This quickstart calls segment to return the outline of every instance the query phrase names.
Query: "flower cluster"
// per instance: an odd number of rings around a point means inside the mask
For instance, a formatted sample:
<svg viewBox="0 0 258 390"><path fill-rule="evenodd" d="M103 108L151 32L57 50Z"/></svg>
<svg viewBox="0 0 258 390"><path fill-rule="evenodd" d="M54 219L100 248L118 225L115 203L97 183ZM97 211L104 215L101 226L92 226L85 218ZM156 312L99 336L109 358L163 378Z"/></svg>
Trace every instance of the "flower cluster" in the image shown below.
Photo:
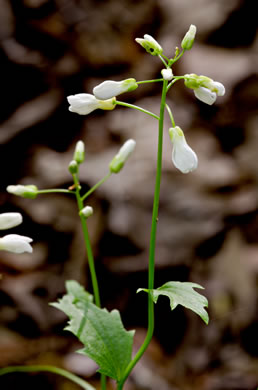
<svg viewBox="0 0 258 390"><path fill-rule="evenodd" d="M163 55L163 48L151 35L145 34L143 38L135 38L136 42L142 46L148 53L154 56L158 56L166 67L160 71L164 82L170 82L167 89L179 79L184 79L185 86L193 90L196 98L211 106L216 100L217 96L223 96L225 93L225 88L222 83L215 81L208 77L194 74L186 74L183 76L174 76L172 69L172 65L188 50L192 48L195 39L196 31L196 26L192 24L184 37L181 43L182 52L180 53L177 47L174 58L169 59ZM70 103L69 110L82 115L86 115L98 108L105 110L112 110L119 104L145 111L138 107L117 101L116 97L122 93L132 91L138 87L138 83L133 77L129 79L118 81L107 80L96 86L93 90L93 94L86 94L84 93L68 96L68 102ZM173 145L172 156L172 160L174 164L181 172L186 173L190 172L197 168L198 162L197 156L187 143L183 132L180 127L176 126L173 118L171 117L173 127L169 128L169 134ZM117 173L123 167L124 163L134 148L136 141L128 140L111 162L109 167L111 173ZM70 169L75 169L72 165Z"/></svg>
<svg viewBox="0 0 258 390"><path fill-rule="evenodd" d="M15 253L22 253L26 252L31 253L32 249L30 242L32 242L32 239L28 237L15 234L10 234L0 238L0 250L3 250ZM22 216L20 213L10 212L8 213L4 213L0 214L0 230L10 229L19 225L22 223Z"/></svg>

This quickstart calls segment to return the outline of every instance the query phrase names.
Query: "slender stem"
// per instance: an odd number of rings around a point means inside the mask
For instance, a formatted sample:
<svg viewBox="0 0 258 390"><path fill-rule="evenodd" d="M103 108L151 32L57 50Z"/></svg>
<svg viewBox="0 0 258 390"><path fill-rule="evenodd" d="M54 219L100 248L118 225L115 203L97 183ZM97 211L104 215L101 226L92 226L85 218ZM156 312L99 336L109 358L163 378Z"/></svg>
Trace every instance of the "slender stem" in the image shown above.
<svg viewBox="0 0 258 390"><path fill-rule="evenodd" d="M141 81L137 81L137 84L151 83L158 82L163 82L163 78L159 78L161 79L146 80Z"/></svg>
<svg viewBox="0 0 258 390"><path fill-rule="evenodd" d="M162 61L166 68L167 68L168 65L164 58L163 57L165 56L159 55L160 60Z"/></svg>
<svg viewBox="0 0 258 390"><path fill-rule="evenodd" d="M65 189L46 189L42 190L38 190L37 193L40 194L56 193L64 193L75 194L75 191L73 191Z"/></svg>
<svg viewBox="0 0 258 390"><path fill-rule="evenodd" d="M79 377L63 369L57 367L45 365L36 365L34 366L15 366L4 368L0 370L0 376L3 375L15 372L31 372L42 371L54 373L62 376L68 379L82 387L83 389L88 390L95 390L95 388L93 387L88 383Z"/></svg>
<svg viewBox="0 0 258 390"><path fill-rule="evenodd" d="M132 108L147 114L153 117L158 120L159 120L159 117L153 113L138 106L123 102L119 101L116 100L116 104L119 105L124 106L130 108Z"/></svg>
<svg viewBox="0 0 258 390"><path fill-rule="evenodd" d="M84 216L80 216L83 234L87 253L90 272L95 302L96 306L101 307L101 304L98 283L95 268L94 259L90 241L86 220ZM83 201L80 195L80 186L78 178L76 174L73 174L74 183L76 191L76 197L79 211L83 210L84 204L83 206ZM101 375L101 388L102 390L106 390L106 376L102 374Z"/></svg>
<svg viewBox="0 0 258 390"><path fill-rule="evenodd" d="M152 290L154 287L154 277L155 259L156 237L159 204L160 186L161 180L162 158L163 136L163 132L164 114L166 95L167 85L167 81L163 80L163 85L160 109L159 131L158 140L157 162L156 177L155 189L153 205L152 220L149 254L149 262L148 285L148 290ZM152 338L154 329L154 303L152 299L150 294L148 294L148 328L146 337L142 345L132 360L129 364L126 370L123 380L119 383L118 382L117 390L122 390L124 383L128 376L147 348Z"/></svg>
<svg viewBox="0 0 258 390"><path fill-rule="evenodd" d="M109 172L105 177L98 182L87 192L82 196L81 195L81 200L83 201L90 195L102 184L111 176L112 172Z"/></svg>
<svg viewBox="0 0 258 390"><path fill-rule="evenodd" d="M174 59L169 61L169 65L172 65L182 57L185 52L184 48L182 51L182 52L177 55Z"/></svg>
<svg viewBox="0 0 258 390"><path fill-rule="evenodd" d="M166 104L166 108L170 117L172 124L173 127L177 126L175 124L175 123L173 115L171 110L169 106Z"/></svg>
<svg viewBox="0 0 258 390"><path fill-rule="evenodd" d="M167 87L167 92L173 84L177 81L181 79L185 79L185 76L175 76L171 82L169 83Z"/></svg>
<svg viewBox="0 0 258 390"><path fill-rule="evenodd" d="M169 61L169 58L163 54L160 55L167 61Z"/></svg>
<svg viewBox="0 0 258 390"><path fill-rule="evenodd" d="M95 300L95 304L99 307L101 307L100 300L99 290L98 285L95 268L94 259L89 236L86 220L84 216L80 216L82 227L84 239L88 257L89 267L91 275L93 291ZM80 187L78 179L76 174L73 174L73 177L76 190L76 197L79 211L81 211L84 207L82 199L80 195Z"/></svg>

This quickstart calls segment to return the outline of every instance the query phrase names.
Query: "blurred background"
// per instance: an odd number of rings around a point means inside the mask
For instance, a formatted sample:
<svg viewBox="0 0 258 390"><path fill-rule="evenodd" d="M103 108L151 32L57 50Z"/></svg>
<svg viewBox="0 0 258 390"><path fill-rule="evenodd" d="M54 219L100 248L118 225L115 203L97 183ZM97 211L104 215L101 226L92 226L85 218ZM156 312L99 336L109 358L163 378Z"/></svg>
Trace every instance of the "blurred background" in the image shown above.
<svg viewBox="0 0 258 390"><path fill-rule="evenodd" d="M191 281L204 285L209 302L210 325L206 326L196 315L179 307L171 313L168 299L161 297L155 308L156 322L155 336L144 357L135 368L125 386L125 390L253 390L258 384L258 75L258 43L256 2L251 0L108 0L0 0L0 50L1 66L0 157L1 175L0 212L15 211L23 213L24 223L10 232L34 237L33 254L16 255L5 252L0 252L0 367L21 364L53 364L83 376L99 389L99 379L95 364L88 359L74 353L80 347L75 338L63 331L66 319L62 313L47 304L63 295L65 279L79 280L91 292L87 261L75 202L72 197L61 195L42 195L33 200L13 197L4 190L8 184L34 184L41 188L68 188L72 183L67 167L72 157L75 144L80 138L86 143L86 161L81 170L81 184L85 192L108 172L108 164L123 142L132 137L138 143L135 152L119 175L115 175L90 197L88 203L95 209L89 225L99 278L103 305L109 309L119 308L126 329L136 329L134 352L139 348L145 336L147 321L147 294L135 294L138 287L147 287L148 248L155 175L157 136L157 122L141 113L120 107L111 112L97 110L88 116L82 116L69 112L66 96L83 92L91 93L93 87L106 79L119 80L131 77L141 80L160 77L162 65L158 59L147 54L133 39L148 33L157 39L167 56L171 57L191 24L198 26L194 47L173 67L174 74L194 73L207 75L225 85L227 94L210 107L196 100L192 91L179 82L169 91L168 100L177 124L184 129L188 142L199 156L199 170L184 176L172 166L171 145L167 130L170 125L167 116L165 122L163 170L156 256L156 287L170 280ZM0 389L76 390L77 386L54 375L40 374L14 374L0 378ZM160 84L141 85L136 91L118 98L159 113Z"/></svg>

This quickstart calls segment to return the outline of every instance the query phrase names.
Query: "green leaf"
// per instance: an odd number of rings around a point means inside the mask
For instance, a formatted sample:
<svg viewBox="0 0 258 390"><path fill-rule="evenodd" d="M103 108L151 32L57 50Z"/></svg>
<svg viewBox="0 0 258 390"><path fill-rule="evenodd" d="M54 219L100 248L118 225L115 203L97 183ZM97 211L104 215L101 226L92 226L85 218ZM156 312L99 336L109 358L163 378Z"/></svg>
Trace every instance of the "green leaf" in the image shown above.
<svg viewBox="0 0 258 390"><path fill-rule="evenodd" d="M160 295L164 295L168 297L170 301L171 310L174 310L179 304L193 311L201 317L207 325L209 321L209 317L205 307L208 307L208 301L205 297L194 290L196 288L203 289L203 287L195 283L185 282L167 282L162 286L157 289L150 290L146 289L138 289L137 292L142 291L148 292L151 296L155 304L156 303Z"/></svg>
<svg viewBox="0 0 258 390"><path fill-rule="evenodd" d="M84 348L78 352L86 355L96 362L99 366L99 372L114 379L118 382L122 379L126 368L131 360L134 331L126 331L122 324L119 312L116 310L109 312L105 309L101 309L92 303L92 296L85 291L76 281L68 281L66 284L67 292L58 303L52 303L51 305L63 311L70 319L68 325L65 329L73 333L84 344Z"/></svg>

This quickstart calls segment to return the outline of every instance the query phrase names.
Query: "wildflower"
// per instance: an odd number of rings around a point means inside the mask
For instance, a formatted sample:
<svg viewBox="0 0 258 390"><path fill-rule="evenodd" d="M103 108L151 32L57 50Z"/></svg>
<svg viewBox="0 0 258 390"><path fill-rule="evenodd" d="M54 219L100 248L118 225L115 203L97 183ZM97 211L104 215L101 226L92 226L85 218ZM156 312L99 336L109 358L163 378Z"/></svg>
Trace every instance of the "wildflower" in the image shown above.
<svg viewBox="0 0 258 390"><path fill-rule="evenodd" d="M93 91L94 96L98 99L104 100L112 98L125 92L129 92L134 90L139 86L134 78L130 78L122 81L117 81L107 80L103 82L94 88Z"/></svg>
<svg viewBox="0 0 258 390"><path fill-rule="evenodd" d="M182 49L186 50L190 50L192 48L194 41L196 33L196 26L191 24L189 29L185 35L181 43L181 45Z"/></svg>
<svg viewBox="0 0 258 390"><path fill-rule="evenodd" d="M195 96L200 100L205 103L211 105L216 101L217 96L223 96L225 93L225 88L223 84L219 82L215 81L214 82L211 78L204 76L198 76L195 74L186 74L185 77L185 83L186 87L193 89L194 91Z"/></svg>
<svg viewBox="0 0 258 390"><path fill-rule="evenodd" d="M3 230L18 226L18 225L22 223L22 216L20 213L12 212L7 212L9 213L4 213L0 214L0 230Z"/></svg>
<svg viewBox="0 0 258 390"><path fill-rule="evenodd" d="M85 217L85 218L89 218L92 214L93 216L93 208L90 206L86 206L80 211L79 215Z"/></svg>
<svg viewBox="0 0 258 390"><path fill-rule="evenodd" d="M168 69L163 69L162 68L161 73L163 77L163 79L168 81L172 80L173 76L173 73L171 68L166 68Z"/></svg>
<svg viewBox="0 0 258 390"><path fill-rule="evenodd" d="M32 252L32 248L29 243L33 240L31 238L14 234L10 234L0 238L0 250L10 251L16 253ZM0 230L7 229L17 226L22 223L22 215L19 213L11 212L9 213L4 213L0 214Z"/></svg>
<svg viewBox="0 0 258 390"><path fill-rule="evenodd" d="M14 234L10 234L0 238L0 250L3 250L15 253L23 253L25 252L32 253L32 248L30 244L28 243L32 242L32 239L28 237Z"/></svg>
<svg viewBox="0 0 258 390"><path fill-rule="evenodd" d="M154 56L162 54L163 50L162 48L156 40L151 36L147 34L145 34L144 37L144 39L140 38L135 38L136 42L140 44L147 52Z"/></svg>
<svg viewBox="0 0 258 390"><path fill-rule="evenodd" d="M38 193L38 188L34 185L9 185L7 188L7 192L11 193L12 194L26 198L35 199Z"/></svg>
<svg viewBox="0 0 258 390"><path fill-rule="evenodd" d="M188 173L196 169L198 164L198 159L194 151L190 148L185 139L184 134L180 127L176 126L169 129L169 134L173 145L172 156L172 161L177 169L178 169L183 173Z"/></svg>
<svg viewBox="0 0 258 390"><path fill-rule="evenodd" d="M118 173L123 167L125 163L134 150L135 148L136 142L132 139L128 139L120 149L119 151L109 164L110 172L114 173Z"/></svg>
<svg viewBox="0 0 258 390"><path fill-rule="evenodd" d="M81 115L86 115L90 113L96 109L111 110L115 109L116 103L116 99L113 97L112 99L104 100L98 100L94 95L90 94L80 93L82 94L71 95L67 97L67 99L70 105L69 107L69 111L77 113Z"/></svg>

